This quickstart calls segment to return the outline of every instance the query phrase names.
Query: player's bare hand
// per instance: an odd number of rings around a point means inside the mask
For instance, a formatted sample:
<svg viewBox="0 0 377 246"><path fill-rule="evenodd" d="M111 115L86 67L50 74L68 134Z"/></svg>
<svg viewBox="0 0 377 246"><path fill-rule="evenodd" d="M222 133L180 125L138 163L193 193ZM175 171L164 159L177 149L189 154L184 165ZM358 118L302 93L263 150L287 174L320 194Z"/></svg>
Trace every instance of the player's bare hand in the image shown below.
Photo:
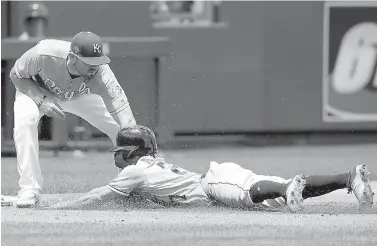
<svg viewBox="0 0 377 246"><path fill-rule="evenodd" d="M42 112L43 113L47 116L49 117L53 117L61 119L65 119L65 115L61 107L55 99L48 97L47 97L39 107Z"/></svg>

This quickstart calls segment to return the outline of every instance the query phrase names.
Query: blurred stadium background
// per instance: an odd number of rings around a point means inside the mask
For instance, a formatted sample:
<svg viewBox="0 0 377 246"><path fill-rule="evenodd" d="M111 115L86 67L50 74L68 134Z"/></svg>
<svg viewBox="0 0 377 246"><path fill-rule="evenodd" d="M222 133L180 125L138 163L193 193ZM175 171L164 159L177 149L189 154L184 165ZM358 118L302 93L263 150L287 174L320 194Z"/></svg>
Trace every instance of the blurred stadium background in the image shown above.
<svg viewBox="0 0 377 246"><path fill-rule="evenodd" d="M193 141L197 146L207 141L219 142L239 140L249 143L306 143L313 139L324 142L335 142L375 141L377 127L376 58L353 68L356 74L368 72L366 76L349 76L344 84L351 83L359 85L357 90L345 91L333 80L336 63L345 34L353 27L368 22L377 25L376 2L266 2L179 1L65 2L49 1L44 3L1 1L2 67L2 116L2 154L14 154L14 145L12 141L14 88L8 77L9 71L18 57L43 37L69 39L76 33L83 30L89 30L99 34L105 40L107 52L112 59L112 68L126 91L138 123L152 128L157 132L160 146L181 146ZM40 131L41 149L108 149L110 142L106 136L83 120L69 114L65 122L44 117L41 122ZM357 50L370 49L376 55L375 40L361 31L355 39L367 41L358 46ZM359 57L352 44L341 51L356 61ZM32 23L31 19L42 19Z"/></svg>
<svg viewBox="0 0 377 246"><path fill-rule="evenodd" d="M367 164L371 173L371 180L377 180L377 51L376 46L377 2L293 2L153 1L49 1L41 2L19 1L1 1L1 132L1 194L16 194L18 177L13 138L13 108L15 88L7 76L15 60L42 38L71 39L78 31L94 31L105 40L106 51L112 60L111 66L118 80L125 90L138 123L155 129L163 155L168 161L193 171L202 173L207 171L209 161L234 161L256 172L288 178L298 173L316 174L345 172L356 164ZM248 245L252 242L261 245L376 245L376 205L368 214L359 215L354 197L343 190L306 202L308 209L304 214L268 213L257 211L165 211L125 210L111 211L55 211L2 209L2 245L125 245L175 245L179 239L180 245ZM105 184L116 175L117 169L112 165L113 157L111 153L105 153L112 145L108 137L76 116L68 114L65 121L43 117L39 127L40 160L45 182L43 196L58 199L65 195L74 195Z"/></svg>

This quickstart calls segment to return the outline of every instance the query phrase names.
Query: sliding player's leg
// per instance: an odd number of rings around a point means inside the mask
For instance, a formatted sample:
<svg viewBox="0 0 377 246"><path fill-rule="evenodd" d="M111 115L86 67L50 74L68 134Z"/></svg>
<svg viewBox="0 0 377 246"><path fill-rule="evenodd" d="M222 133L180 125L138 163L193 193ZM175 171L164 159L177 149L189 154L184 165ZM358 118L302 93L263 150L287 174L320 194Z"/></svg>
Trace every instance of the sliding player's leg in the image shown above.
<svg viewBox="0 0 377 246"><path fill-rule="evenodd" d="M370 185L369 178L369 173L365 165L357 165L349 172L344 173L335 175L312 175L307 177L307 183L303 191L302 195L304 199L324 195L336 190L341 189L347 188L349 192L353 192L358 200L359 204L363 206L372 206L373 202L373 193Z"/></svg>
<svg viewBox="0 0 377 246"><path fill-rule="evenodd" d="M339 189L347 188L347 182L348 184L350 178L350 174L348 173L341 173L343 174L329 175L313 175L307 176L307 183L303 191L302 195L304 199L320 196L324 195Z"/></svg>
<svg viewBox="0 0 377 246"><path fill-rule="evenodd" d="M297 175L291 180L287 180L280 177L272 176L257 175L250 170L243 168L237 164L233 163L227 163L219 164L215 162L212 162L209 170L206 175L202 180L202 185L207 195L219 203L234 207L247 207L252 208L261 204L264 200L284 197L286 199L288 207L293 211L300 210L303 199L301 195L306 182L304 175Z"/></svg>
<svg viewBox="0 0 377 246"><path fill-rule="evenodd" d="M372 191L369 180L369 173L365 165L358 165L353 167L351 171L344 173L332 175L311 175L306 177L306 184L302 191L302 198L304 199L316 197L324 195L340 189L348 188L349 193L353 192L361 206L372 206L374 193ZM284 188L284 184L280 182L273 182L269 181L265 178L252 187L250 191L254 203L263 201L263 203L269 206L278 206L282 204L282 199L278 198L274 199L272 198L281 193ZM288 207L289 203L287 203Z"/></svg>
<svg viewBox="0 0 377 246"><path fill-rule="evenodd" d="M292 212L298 211L302 209L302 203L304 199L302 196L303 189L305 188L306 181L306 177L303 175L296 175L293 179L287 180L280 177L272 176L259 175L255 175L254 179L255 183L251 185L250 190L250 196L254 204L255 203L263 203L268 206L280 206L286 204ZM272 204L273 201L277 204ZM263 202L268 201L267 204Z"/></svg>

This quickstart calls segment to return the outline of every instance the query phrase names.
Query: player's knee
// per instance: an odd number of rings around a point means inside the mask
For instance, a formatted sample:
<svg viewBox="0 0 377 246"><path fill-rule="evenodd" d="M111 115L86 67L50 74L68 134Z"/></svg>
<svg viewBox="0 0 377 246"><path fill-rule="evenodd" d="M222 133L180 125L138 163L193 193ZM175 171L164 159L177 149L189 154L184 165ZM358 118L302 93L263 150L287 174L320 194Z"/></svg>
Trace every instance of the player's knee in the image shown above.
<svg viewBox="0 0 377 246"><path fill-rule="evenodd" d="M39 111L38 113L31 114L33 113L25 113L27 114L20 116L22 117L16 117L15 115L15 130L23 130L31 128L35 128L38 126L39 120Z"/></svg>
<svg viewBox="0 0 377 246"><path fill-rule="evenodd" d="M35 135L39 134L38 133L38 125L39 117L37 116L31 116L29 117L25 117L21 119L17 120L15 118L15 123L13 131L13 136L15 141L22 141L26 139L24 138L35 138Z"/></svg>
<svg viewBox="0 0 377 246"><path fill-rule="evenodd" d="M18 110L15 110L14 114L15 128L36 127L37 127L40 117L40 113L38 108L30 107L27 109L22 111Z"/></svg>

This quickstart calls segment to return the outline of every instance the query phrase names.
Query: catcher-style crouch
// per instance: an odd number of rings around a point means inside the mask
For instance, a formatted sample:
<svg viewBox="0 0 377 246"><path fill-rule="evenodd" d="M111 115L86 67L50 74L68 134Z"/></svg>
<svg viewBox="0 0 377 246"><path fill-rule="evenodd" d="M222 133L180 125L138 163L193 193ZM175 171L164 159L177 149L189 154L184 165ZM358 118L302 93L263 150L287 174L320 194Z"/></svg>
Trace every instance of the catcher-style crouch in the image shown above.
<svg viewBox="0 0 377 246"><path fill-rule="evenodd" d="M357 165L350 172L334 175L316 175L310 176L298 175L291 179L287 180L279 177L258 175L234 163L221 163L211 162L208 172L202 175L168 163L164 159L157 156L158 152L155 135L149 128L142 126L130 126L122 129L117 136L117 146L112 149L117 167L124 168L109 184L92 190L79 199L53 205L52 208L59 209L92 209L110 200L123 196L127 197L133 192L145 195L164 205L177 205L182 204L198 206L202 205L207 206L214 202L229 206L243 208L252 208L259 205L273 207L288 206L291 211L298 211L302 209L303 199L323 195L335 190L346 188L353 191L361 206L370 207L373 202L373 195L368 178L368 172L365 165Z"/></svg>

